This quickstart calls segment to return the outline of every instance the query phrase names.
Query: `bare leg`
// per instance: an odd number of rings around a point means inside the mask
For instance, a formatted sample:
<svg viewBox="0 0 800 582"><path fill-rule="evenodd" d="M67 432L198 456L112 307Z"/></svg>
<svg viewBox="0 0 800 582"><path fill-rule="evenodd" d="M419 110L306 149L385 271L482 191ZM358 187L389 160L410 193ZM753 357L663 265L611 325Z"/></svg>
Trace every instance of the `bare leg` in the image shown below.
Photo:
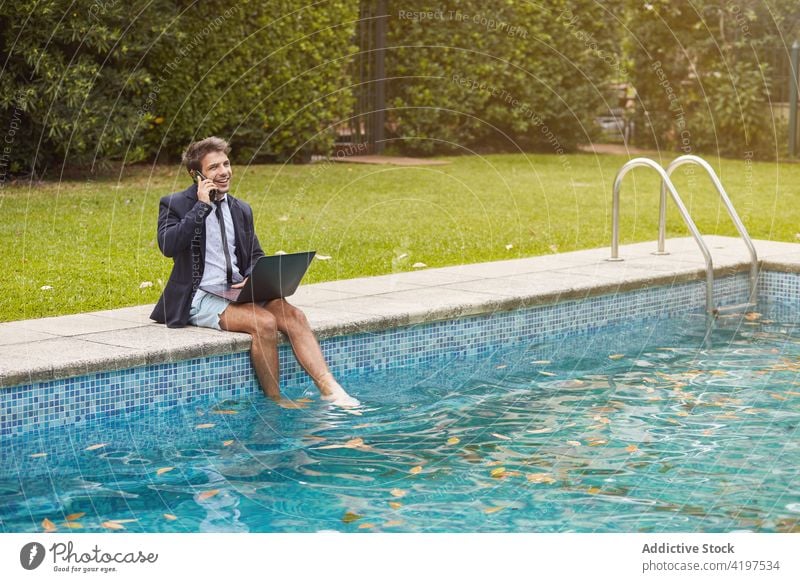
<svg viewBox="0 0 800 582"><path fill-rule="evenodd" d="M278 330L286 334L298 361L311 377L317 386L323 398L344 405L355 406L359 404L357 400L349 396L334 378L327 365L318 342L303 312L282 299L269 301L265 306L265 310L274 316Z"/></svg>
<svg viewBox="0 0 800 582"><path fill-rule="evenodd" d="M277 322L273 315L258 305L249 304L230 304L220 316L220 327L224 330L249 333L252 337L251 354L251 359L261 386L266 396L276 401L280 400L279 379L279 363L277 347Z"/></svg>

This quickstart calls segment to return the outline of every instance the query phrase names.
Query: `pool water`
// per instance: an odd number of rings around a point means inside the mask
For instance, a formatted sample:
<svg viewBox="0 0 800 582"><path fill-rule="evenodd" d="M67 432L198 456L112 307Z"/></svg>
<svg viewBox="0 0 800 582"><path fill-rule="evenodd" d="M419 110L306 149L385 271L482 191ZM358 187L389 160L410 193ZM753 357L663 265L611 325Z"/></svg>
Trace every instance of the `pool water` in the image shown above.
<svg viewBox="0 0 800 582"><path fill-rule="evenodd" d="M359 532L659 532L800 531L800 341L796 306L770 305L745 318L729 317L707 338L703 316L620 325L596 333L536 344L499 347L473 359L444 355L423 369L404 368L340 378L364 406L352 412L323 406L310 385L288 393L303 408L281 409L257 394L243 399L201 402L104 421L93 426L35 432L3 441L0 463L0 531L257 532L304 532L326 530Z"/></svg>

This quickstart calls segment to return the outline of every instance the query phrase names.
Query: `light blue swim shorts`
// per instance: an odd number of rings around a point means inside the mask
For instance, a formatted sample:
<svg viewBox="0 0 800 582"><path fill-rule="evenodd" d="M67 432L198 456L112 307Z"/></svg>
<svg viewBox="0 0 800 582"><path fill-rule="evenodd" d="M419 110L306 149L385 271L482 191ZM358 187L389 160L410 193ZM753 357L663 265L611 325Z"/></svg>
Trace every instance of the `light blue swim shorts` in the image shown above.
<svg viewBox="0 0 800 582"><path fill-rule="evenodd" d="M227 300L217 296L209 294L197 288L190 310L190 317L188 323L195 326L204 327L220 330L219 317L231 302Z"/></svg>

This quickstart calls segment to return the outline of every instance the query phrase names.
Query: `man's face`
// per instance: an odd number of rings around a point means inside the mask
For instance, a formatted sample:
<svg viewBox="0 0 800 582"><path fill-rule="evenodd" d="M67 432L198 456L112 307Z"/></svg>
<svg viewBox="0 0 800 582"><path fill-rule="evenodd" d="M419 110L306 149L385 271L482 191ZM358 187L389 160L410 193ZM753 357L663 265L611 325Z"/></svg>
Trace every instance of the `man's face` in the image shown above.
<svg viewBox="0 0 800 582"><path fill-rule="evenodd" d="M214 182L217 189L222 193L227 193L230 188L230 184L232 176L232 170L230 162L227 156L224 152L212 152L205 155L201 161L202 171L203 175Z"/></svg>

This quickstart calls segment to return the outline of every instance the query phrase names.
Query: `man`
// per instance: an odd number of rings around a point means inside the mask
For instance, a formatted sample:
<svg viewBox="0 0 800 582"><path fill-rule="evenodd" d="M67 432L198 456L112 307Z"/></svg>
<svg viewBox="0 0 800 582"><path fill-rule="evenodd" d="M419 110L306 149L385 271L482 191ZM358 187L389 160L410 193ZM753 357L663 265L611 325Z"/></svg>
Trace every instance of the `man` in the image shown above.
<svg viewBox="0 0 800 582"><path fill-rule="evenodd" d="M255 232L251 206L229 194L233 169L227 156L231 149L225 140L214 136L190 144L183 155L183 163L190 175L200 172L205 178L181 192L163 197L160 202L157 239L160 249L165 256L173 258L174 264L169 280L150 318L171 327L183 327L187 324L224 330L249 333L252 338L251 357L260 385L267 396L283 405L289 405L280 399L279 383L278 330L287 335L298 361L314 381L324 399L341 406L357 406L359 402L348 395L333 377L325 361L318 343L303 312L281 298L260 304L248 303L237 304L203 291L198 287L229 282L234 287L242 287L258 258L264 255ZM210 195L215 189L217 193L213 202Z"/></svg>

